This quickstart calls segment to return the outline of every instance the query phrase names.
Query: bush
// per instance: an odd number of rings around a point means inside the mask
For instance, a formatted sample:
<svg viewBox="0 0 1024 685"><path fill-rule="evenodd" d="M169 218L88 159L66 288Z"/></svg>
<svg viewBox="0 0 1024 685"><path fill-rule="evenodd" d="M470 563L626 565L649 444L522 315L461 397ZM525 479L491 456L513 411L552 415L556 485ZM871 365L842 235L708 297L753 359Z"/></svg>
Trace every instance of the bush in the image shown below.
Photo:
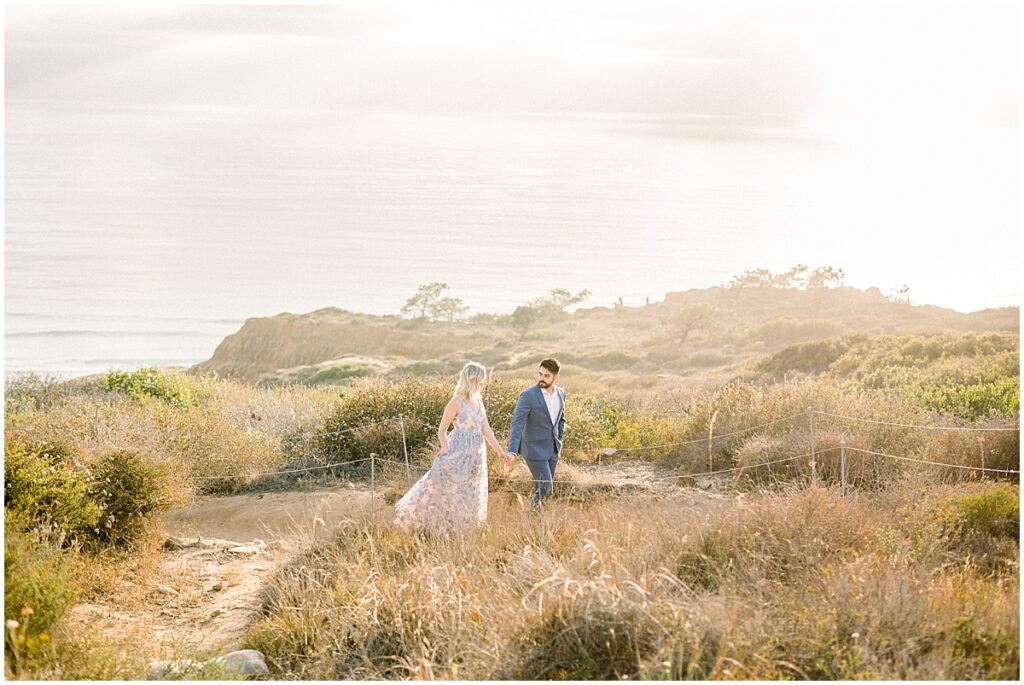
<svg viewBox="0 0 1024 685"><path fill-rule="evenodd" d="M166 466L180 482L192 485L198 492L213 493L235 492L255 483L255 474L276 470L286 462L281 449L282 437L241 429L217 405L207 404L179 409L148 397L143 398L133 424L123 423L124 432L110 440L114 449L136 451L141 454L152 454Z"/></svg>
<svg viewBox="0 0 1024 685"><path fill-rule="evenodd" d="M765 358L756 365L755 369L773 380L781 380L790 372L813 374L822 373L847 352L851 346L863 338L853 337L815 341L791 346Z"/></svg>
<svg viewBox="0 0 1024 685"><path fill-rule="evenodd" d="M88 540L94 535L102 515L102 508L92 497L90 491L91 474L86 466L80 462L75 452L66 446L52 443L32 446L10 441L5 446L4 479L5 511L17 515L19 520L33 526L51 525L68 542Z"/></svg>
<svg viewBox="0 0 1024 685"><path fill-rule="evenodd" d="M322 369L316 373L306 381L306 385L326 385L343 384L353 379L372 375L373 371L367 367L358 365L347 365L334 366Z"/></svg>
<svg viewBox="0 0 1024 685"><path fill-rule="evenodd" d="M952 496L948 495L936 501L930 508L941 525L942 536L950 550L976 557L993 557L997 559L983 559L985 564L998 566L998 557L1005 557L1010 546L1015 549L1019 536L1020 517L1019 494L1017 488L1000 484L992 485L977 485L977 491ZM1004 540L1014 544L1009 545L1003 544Z"/></svg>
<svg viewBox="0 0 1024 685"><path fill-rule="evenodd" d="M175 406L182 407L198 404L198 399L195 392L183 374L165 374L151 366L133 371L111 370L101 381L101 386L108 390L123 392L131 396L147 395L161 399Z"/></svg>
<svg viewBox="0 0 1024 685"><path fill-rule="evenodd" d="M68 553L55 546L38 533L25 530L26 522L15 520L19 517L11 511L5 511L4 565L5 569L4 602L5 620L17 620L30 637L37 637L46 632L62 617L74 598L75 593L72 582L72 567ZM27 620L21 613L26 606L33 612ZM5 640L5 645L9 646L9 640Z"/></svg>
<svg viewBox="0 0 1024 685"><path fill-rule="evenodd" d="M129 451L115 451L105 456L93 467L85 465L74 452L65 446L50 444L29 447L15 442L7 445L5 451L5 505L7 513L31 528L52 528L63 545L78 542L90 547L123 546L137 539L148 517L166 504L168 488L166 468L154 464Z"/></svg>
<svg viewBox="0 0 1024 685"><path fill-rule="evenodd" d="M1006 488L999 488L972 495L965 495L956 502L959 523L962 529L993 536L1008 536L1019 540L1020 505L1018 493Z"/></svg>
<svg viewBox="0 0 1024 685"><path fill-rule="evenodd" d="M103 513L103 519L96 532L96 539L102 544L123 547L139 539L151 514L163 508L167 501L166 488L167 470L142 458L132 451L116 451L102 458L94 471L94 480L91 490Z"/></svg>
<svg viewBox="0 0 1024 685"><path fill-rule="evenodd" d="M754 377L775 382L790 373L809 374L826 374L856 390L871 389L892 391L924 408L971 420L989 416L1013 417L1019 414L1019 356L1016 335L1003 333L986 335L945 333L926 336L891 335L874 338L855 336L794 345L764 359L753 368Z"/></svg>

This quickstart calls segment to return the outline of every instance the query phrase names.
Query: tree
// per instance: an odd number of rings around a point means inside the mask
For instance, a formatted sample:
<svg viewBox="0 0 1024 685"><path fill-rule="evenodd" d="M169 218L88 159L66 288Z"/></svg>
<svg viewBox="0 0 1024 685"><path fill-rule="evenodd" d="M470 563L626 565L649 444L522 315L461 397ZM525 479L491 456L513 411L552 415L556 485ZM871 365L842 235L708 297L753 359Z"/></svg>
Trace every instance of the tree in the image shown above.
<svg viewBox="0 0 1024 685"><path fill-rule="evenodd" d="M575 295L565 289L557 288L551 290L548 296L539 298L528 304L538 309L542 314L544 318L550 318L565 313L566 308L583 301L590 295L590 291L585 289L580 291Z"/></svg>
<svg viewBox="0 0 1024 685"><path fill-rule="evenodd" d="M667 326L677 335L680 343L685 343L691 332L704 327L714 319L719 312L716 308L706 304L699 303L688 305L671 315L666 322Z"/></svg>
<svg viewBox="0 0 1024 685"><path fill-rule="evenodd" d="M830 266L820 267L808 273L808 266L801 264L797 264L786 271L778 273L773 273L766 269L748 270L733 278L725 287L729 289L758 288L797 288L810 289L834 287L838 287L842 285L845 275L842 269L838 269Z"/></svg>
<svg viewBox="0 0 1024 685"><path fill-rule="evenodd" d="M513 312L511 321L513 329L520 334L519 341L523 340L531 327L541 319L541 314L536 307L529 305L521 305Z"/></svg>
<svg viewBox="0 0 1024 685"><path fill-rule="evenodd" d="M468 311L469 307L464 305L459 298L445 297L430 305L430 313L433 318L443 318L450 323Z"/></svg>
<svg viewBox="0 0 1024 685"><path fill-rule="evenodd" d="M445 283L439 282L434 282L420 286L415 294L407 300L401 311L402 315L411 314L416 314L413 318L426 319L429 313L432 313L432 308L436 307L440 299L442 293L450 287Z"/></svg>
<svg viewBox="0 0 1024 685"><path fill-rule="evenodd" d="M790 288L791 287L800 287L805 281L804 275L807 271L808 267L805 265L799 264L780 274L773 274L771 277L771 283L772 287Z"/></svg>
<svg viewBox="0 0 1024 685"><path fill-rule="evenodd" d="M733 289L738 289L756 287L767 287L771 286L773 278L773 274L766 269L757 269L755 270L749 270L733 278L726 286L726 288Z"/></svg>
<svg viewBox="0 0 1024 685"><path fill-rule="evenodd" d="M520 333L520 341L524 339L529 330L538 323L554 318L565 313L566 308L583 301L590 295L590 290L583 289L574 295L567 289L555 288L546 296L538 298L524 305L519 306L513 313L511 322L513 329Z"/></svg>
<svg viewBox="0 0 1024 685"><path fill-rule="evenodd" d="M805 284L807 289L811 289L837 287L841 287L845 277L844 271L830 266L816 268L807 278Z"/></svg>
<svg viewBox="0 0 1024 685"><path fill-rule="evenodd" d="M900 287L901 288L896 289L894 293L890 295L890 298L893 302L910 305L909 286L905 284Z"/></svg>

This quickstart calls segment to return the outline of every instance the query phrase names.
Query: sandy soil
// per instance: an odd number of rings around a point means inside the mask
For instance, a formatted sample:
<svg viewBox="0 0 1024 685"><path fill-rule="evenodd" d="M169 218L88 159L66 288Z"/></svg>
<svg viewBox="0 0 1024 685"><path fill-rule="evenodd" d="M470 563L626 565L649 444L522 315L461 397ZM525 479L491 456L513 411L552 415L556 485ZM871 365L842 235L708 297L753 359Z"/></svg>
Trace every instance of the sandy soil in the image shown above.
<svg viewBox="0 0 1024 685"><path fill-rule="evenodd" d="M160 553L155 571L130 582L104 600L78 605L72 610L71 621L84 623L116 640L128 636L152 658L166 658L194 646L223 652L236 648L259 606L261 592L278 567L318 539L327 538L342 519L369 509L369 493L355 488L341 487L328 490L256 493L204 499L194 505L169 512L163 518L160 525L168 542Z"/></svg>
<svg viewBox="0 0 1024 685"><path fill-rule="evenodd" d="M166 542L149 572L140 574L103 599L75 606L70 619L116 640L138 646L148 658L167 659L199 648L222 653L237 649L260 604L262 591L277 569L319 539L327 539L344 519L367 514L370 508L370 491L351 485L320 490L254 493L208 498L165 514L160 523ZM679 489L673 480L658 479L658 472L643 463L611 463L590 467L572 467L572 477L583 485L628 488L656 495ZM377 507L380 516L391 508L382 501L390 498L379 492ZM699 487L692 489L696 497L720 497Z"/></svg>

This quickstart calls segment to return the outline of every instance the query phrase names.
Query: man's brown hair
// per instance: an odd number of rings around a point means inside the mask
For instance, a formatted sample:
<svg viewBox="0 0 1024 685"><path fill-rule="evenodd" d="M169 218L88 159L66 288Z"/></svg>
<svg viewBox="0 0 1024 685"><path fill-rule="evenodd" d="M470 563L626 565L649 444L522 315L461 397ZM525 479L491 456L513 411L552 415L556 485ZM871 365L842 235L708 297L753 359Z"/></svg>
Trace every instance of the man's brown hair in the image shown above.
<svg viewBox="0 0 1024 685"><path fill-rule="evenodd" d="M540 367L544 368L551 372L554 375L558 375L560 368L560 364L556 359L552 358L547 358L540 362Z"/></svg>

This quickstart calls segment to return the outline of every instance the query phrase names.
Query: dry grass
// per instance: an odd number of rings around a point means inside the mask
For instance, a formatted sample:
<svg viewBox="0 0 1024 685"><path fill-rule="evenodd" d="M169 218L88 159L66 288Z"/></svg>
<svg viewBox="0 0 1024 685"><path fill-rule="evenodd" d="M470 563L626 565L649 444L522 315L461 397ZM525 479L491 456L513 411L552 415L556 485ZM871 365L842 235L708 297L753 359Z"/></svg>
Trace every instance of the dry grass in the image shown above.
<svg viewBox="0 0 1024 685"><path fill-rule="evenodd" d="M556 501L539 516L530 516L511 495L492 495L488 526L454 539L402 535L382 521L348 520L333 543L317 547L280 574L265 598L263 619L249 632L248 646L265 651L276 677L312 679L420 679L819 678L1016 678L1019 651L1016 570L1020 558L1015 538L997 546L1002 563L982 568L953 536L939 512L966 489L977 494L1007 486L976 485L954 490L933 483L926 497L908 500L916 485L909 482L883 494L842 499L824 490L796 490L732 501L692 495L659 500L628 498L577 504Z"/></svg>
<svg viewBox="0 0 1024 685"><path fill-rule="evenodd" d="M1005 499L971 470L937 469L848 455L852 497L796 489L786 482L806 482L805 463L789 469L763 466L764 462L808 451L806 417L716 441L710 457L716 468L744 465L744 484L777 483L777 490L726 501L697 492L659 500L631 491L612 493L569 463L605 446L638 447L696 439L730 432L814 408L873 419L925 424L954 422L883 391L854 391L827 380L809 379L768 387L739 382L715 389L676 392L648 402L574 394L566 447L576 453L559 468L559 478L573 481L539 518L521 510L532 486L524 470L493 488L490 524L469 536L453 540L400 536L382 521L348 520L333 545L320 546L277 578L248 642L268 654L278 677L329 678L914 678L1016 678L1019 529L1005 523ZM187 500L192 494L267 485L267 479L201 480L205 476L256 472L318 463L343 453L400 457L393 427L362 430L321 452L304 450L305 438L328 427L342 429L402 412L421 421L410 432L413 466L429 464L436 418L451 389L451 378L356 382L343 397L304 387L258 389L229 381L193 377L186 381L198 402L177 406L150 395L129 396L84 380L8 389L5 423L8 445L58 442L90 469L115 450L128 450L168 469L166 502ZM1015 433L954 433L849 423L815 417L816 448L825 451L845 439L847 446L970 466L1019 468L1019 436ZM32 676L74 678L137 677L139 666L121 648L56 629ZM127 554L75 558L75 584L80 598L113 594L123 579L150 577L156 566L155 537L147 536ZM653 461L680 469L704 470L710 462L706 444L620 453L614 459ZM521 385L502 378L486 396L492 424L501 438ZM385 499L394 500L406 485L403 465L381 468ZM818 469L826 485L837 482L837 452L819 456Z"/></svg>

